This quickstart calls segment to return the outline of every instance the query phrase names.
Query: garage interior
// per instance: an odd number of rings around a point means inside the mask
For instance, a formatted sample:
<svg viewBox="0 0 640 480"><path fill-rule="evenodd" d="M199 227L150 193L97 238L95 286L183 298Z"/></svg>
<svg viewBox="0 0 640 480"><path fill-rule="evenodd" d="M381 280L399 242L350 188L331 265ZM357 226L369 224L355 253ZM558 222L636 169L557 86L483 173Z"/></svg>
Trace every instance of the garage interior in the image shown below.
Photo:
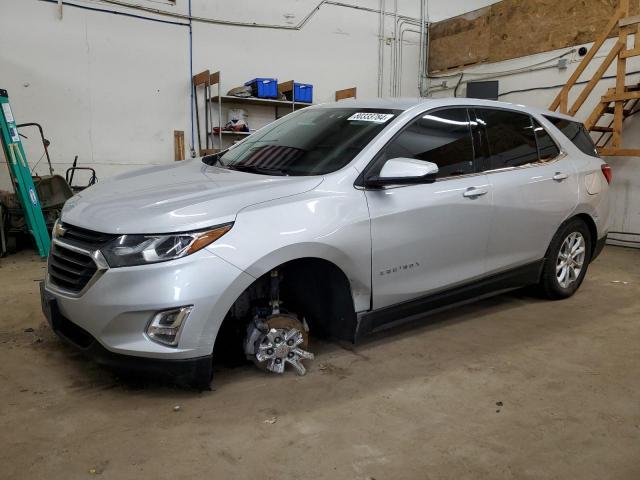
<svg viewBox="0 0 640 480"><path fill-rule="evenodd" d="M271 375L248 364L239 366L214 365L212 391L201 391L156 378L130 377L92 363L57 338L42 315L39 286L48 268L28 202L15 193L11 161L0 164L0 195L3 255L0 259L0 427L0 478L220 478L413 479L640 479L640 300L640 115L640 2L636 0L349 0L345 1L281 0L277 2L204 0L2 0L0 27L0 89L6 89L24 149L8 155L23 155L41 201L41 231L51 230L64 202L90 185L143 167L170 165L220 151L276 119L309 105L353 98L440 97L486 98L570 114L583 122L614 175L610 190L611 220L607 244L574 297L548 302L524 288L420 319L357 342L312 338L315 359L307 364L307 375ZM253 79L273 80L277 99L236 96Z"/></svg>

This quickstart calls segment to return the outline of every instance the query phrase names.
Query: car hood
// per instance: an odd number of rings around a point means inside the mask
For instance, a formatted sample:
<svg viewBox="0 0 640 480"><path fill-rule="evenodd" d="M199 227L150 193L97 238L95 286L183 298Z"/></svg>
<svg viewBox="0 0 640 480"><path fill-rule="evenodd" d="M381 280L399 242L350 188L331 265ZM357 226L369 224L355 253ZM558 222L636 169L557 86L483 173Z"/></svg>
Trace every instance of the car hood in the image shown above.
<svg viewBox="0 0 640 480"><path fill-rule="evenodd" d="M105 233L166 233L202 229L218 224L233 221L240 210L248 206L312 190L322 182L322 177L265 176L203 165L200 160L194 159L174 165L148 168L117 176L88 188L67 201L62 212L62 221L80 227Z"/></svg>

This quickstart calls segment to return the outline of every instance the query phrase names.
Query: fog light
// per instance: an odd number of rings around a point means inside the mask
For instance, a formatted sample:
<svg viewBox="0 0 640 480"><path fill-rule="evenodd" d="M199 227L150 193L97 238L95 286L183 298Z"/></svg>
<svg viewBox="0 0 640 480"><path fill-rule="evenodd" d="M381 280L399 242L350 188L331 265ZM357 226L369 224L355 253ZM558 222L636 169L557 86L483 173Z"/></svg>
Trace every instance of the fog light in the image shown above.
<svg viewBox="0 0 640 480"><path fill-rule="evenodd" d="M177 346L182 328L194 306L186 306L160 312L155 315L147 328L147 334L151 340L170 346Z"/></svg>

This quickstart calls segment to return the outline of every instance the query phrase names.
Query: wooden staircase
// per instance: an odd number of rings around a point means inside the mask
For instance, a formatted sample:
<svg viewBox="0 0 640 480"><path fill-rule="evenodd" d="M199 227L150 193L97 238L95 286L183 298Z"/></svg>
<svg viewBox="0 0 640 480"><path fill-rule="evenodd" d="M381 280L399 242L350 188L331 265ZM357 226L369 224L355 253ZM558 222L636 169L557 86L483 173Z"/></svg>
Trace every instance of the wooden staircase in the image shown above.
<svg viewBox="0 0 640 480"><path fill-rule="evenodd" d="M590 131L600 133L595 142L599 152L603 155L638 156L639 152L633 149L623 149L619 147L615 147L611 145L613 140L615 115L615 106L611 106L613 101L602 100L597 106L585 123L585 127ZM622 120L624 120L640 111L637 107L640 100L637 97L632 99L625 99L622 103ZM640 91L640 84L625 87L625 92L636 92ZM603 98L615 94L615 88L611 88ZM607 126L598 125L602 120Z"/></svg>
<svg viewBox="0 0 640 480"><path fill-rule="evenodd" d="M640 110L640 84L625 85L626 76L627 58L640 56L640 16L629 17L629 0L620 0L619 8L610 20L604 32L602 32L550 106L549 110L573 115L577 113L612 63L616 60L616 86L608 89L606 93L585 122L586 130L600 134L596 140L596 145L601 155L608 156L640 156L640 149L622 148L623 121ZM618 40L591 78L584 86L571 106L569 108L569 93L592 60L617 26L618 28ZM633 46L629 48L629 39L633 36Z"/></svg>

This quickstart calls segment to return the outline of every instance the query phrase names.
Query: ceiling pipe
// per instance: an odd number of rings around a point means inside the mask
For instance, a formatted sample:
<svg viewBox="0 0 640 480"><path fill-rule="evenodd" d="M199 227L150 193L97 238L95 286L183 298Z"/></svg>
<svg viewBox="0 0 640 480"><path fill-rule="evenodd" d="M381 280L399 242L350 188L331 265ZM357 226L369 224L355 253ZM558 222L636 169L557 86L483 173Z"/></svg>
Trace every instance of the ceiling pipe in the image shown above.
<svg viewBox="0 0 640 480"><path fill-rule="evenodd" d="M399 54L399 68L398 66L399 73L398 92L398 96L402 96L402 81L403 59L403 51L401 47ZM408 32L413 33L420 35L422 33L418 30L415 30L407 28L402 31L400 35L400 43L403 44L404 42L404 34ZM419 78L420 76L420 70L419 72Z"/></svg>
<svg viewBox="0 0 640 480"><path fill-rule="evenodd" d="M393 42L393 46L391 60L392 58L391 65L392 63L391 70L390 96L394 97L396 93L397 73L398 45L398 18L398 0L394 0L394 21Z"/></svg>
<svg viewBox="0 0 640 480"><path fill-rule="evenodd" d="M425 4L427 0L420 0L420 24L421 22L420 35L419 62L418 61L419 67L418 90L420 96L422 95L424 79L425 75L424 74L425 62L426 64L425 56L426 40L425 33L426 27L425 23L426 13L426 8Z"/></svg>
<svg viewBox="0 0 640 480"><path fill-rule="evenodd" d="M177 13L151 7L136 4L120 0L100 0L100 2L118 6L140 10L157 15L166 16L197 22L232 26L254 28L278 29L285 30L301 30L318 11L324 5L329 5L369 12L372 13L381 13L386 16L394 16L394 18L406 19L416 21L420 20L412 17L398 15L397 12L392 13L376 9L329 0L322 0L296 25L265 24L254 22L244 22L194 16Z"/></svg>
<svg viewBox="0 0 640 480"><path fill-rule="evenodd" d="M392 77L393 79L391 87L391 96L398 96L400 93L399 83L400 84L399 62L396 60L393 64L393 69L394 71ZM397 23L397 31L402 32L402 27L406 24L416 26L420 26L419 20L409 19L399 19ZM400 49L402 48L402 44L400 41L396 41L394 46L396 51L394 55L397 60L400 55Z"/></svg>
<svg viewBox="0 0 640 480"><path fill-rule="evenodd" d="M378 35L379 39L378 50L378 97L382 97L383 93L384 71L384 55L385 33L385 17L383 13L386 7L386 0L380 0L379 7L380 12L379 15L379 22Z"/></svg>

